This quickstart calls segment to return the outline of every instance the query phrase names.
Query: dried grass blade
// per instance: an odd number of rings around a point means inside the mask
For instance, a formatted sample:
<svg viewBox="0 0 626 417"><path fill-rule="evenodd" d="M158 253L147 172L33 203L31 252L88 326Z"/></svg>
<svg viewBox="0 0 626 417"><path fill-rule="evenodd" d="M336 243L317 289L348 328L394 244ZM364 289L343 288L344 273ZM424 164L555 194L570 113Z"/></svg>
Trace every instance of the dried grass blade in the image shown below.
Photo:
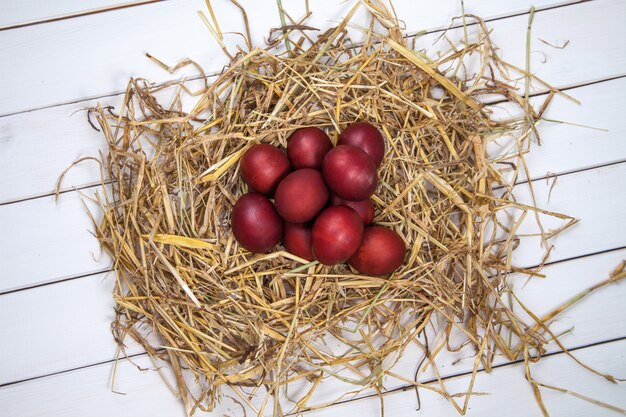
<svg viewBox="0 0 626 417"><path fill-rule="evenodd" d="M153 247L154 252L161 262L165 265L184 291L198 308L202 308L202 307L199 301L193 293L186 282L180 275L176 269L163 255L156 246L153 241L150 241L150 245Z"/></svg>

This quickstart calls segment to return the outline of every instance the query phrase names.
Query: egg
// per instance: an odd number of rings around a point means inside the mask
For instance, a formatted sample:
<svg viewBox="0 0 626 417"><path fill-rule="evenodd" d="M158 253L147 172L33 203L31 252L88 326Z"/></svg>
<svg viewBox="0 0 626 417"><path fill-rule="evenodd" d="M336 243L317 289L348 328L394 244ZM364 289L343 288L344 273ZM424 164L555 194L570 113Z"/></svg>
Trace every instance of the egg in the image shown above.
<svg viewBox="0 0 626 417"><path fill-rule="evenodd" d="M276 190L275 197L275 206L279 214L285 221L293 223L303 223L312 219L317 215L327 202L329 196L329 192L319 171L309 168L305 168L293 172L283 179Z"/></svg>
<svg viewBox="0 0 626 417"><path fill-rule="evenodd" d="M293 169L312 168L312 169L321 170L323 160L326 154L333 148L333 144L327 134L322 130L316 127L307 127L298 129L289 136L287 147L287 154Z"/></svg>
<svg viewBox="0 0 626 417"><path fill-rule="evenodd" d="M312 230L312 252L316 259L321 263L327 265L333 265L345 262L349 258L353 255L360 246L363 234L363 223L357 212L351 208L346 206L331 206L323 211L314 222Z"/></svg>
<svg viewBox="0 0 626 417"><path fill-rule="evenodd" d="M376 167L380 166L384 156L385 150L385 143L382 135L378 129L372 125L366 122L356 122L351 124L344 130L340 133L337 145L348 145L356 147L362 150L370 156L375 163Z"/></svg>
<svg viewBox="0 0 626 417"><path fill-rule="evenodd" d="M355 147L346 145L340 145L328 152L323 162L322 171L324 179L329 188L339 196L347 200L356 201L368 199L375 191L378 181L376 167L372 159L363 151Z"/></svg>
<svg viewBox="0 0 626 417"><path fill-rule="evenodd" d="M358 213L362 220L365 226L371 224L375 215L375 211L373 203L370 199L358 201L352 201L346 200L340 197L336 193L331 193L329 200L330 205L336 206L339 205L344 205L352 208Z"/></svg>
<svg viewBox="0 0 626 417"><path fill-rule="evenodd" d="M291 166L289 160L283 151L276 147L268 144L255 144L243 154L240 162L241 174L245 182L255 191L269 196L273 195L278 185L291 171Z"/></svg>
<svg viewBox="0 0 626 417"><path fill-rule="evenodd" d="M232 210L231 217L231 224L233 233L235 238L240 245L248 251L256 253L263 253L267 252L275 246L280 240L282 233L282 222L270 200L265 196L259 193L252 192L243 195L236 202Z"/></svg>
<svg viewBox="0 0 626 417"><path fill-rule="evenodd" d="M314 261L314 256L312 252L312 245L311 241L312 235L312 225L308 223L295 223L283 222L283 245L288 252L292 254L300 257L309 261Z"/></svg>
<svg viewBox="0 0 626 417"><path fill-rule="evenodd" d="M397 233L390 229L379 226L371 226L364 230L362 242L356 252L352 255L348 261L349 265L361 273L369 275L384 275L392 273L401 266L404 261L406 249L404 241Z"/></svg>

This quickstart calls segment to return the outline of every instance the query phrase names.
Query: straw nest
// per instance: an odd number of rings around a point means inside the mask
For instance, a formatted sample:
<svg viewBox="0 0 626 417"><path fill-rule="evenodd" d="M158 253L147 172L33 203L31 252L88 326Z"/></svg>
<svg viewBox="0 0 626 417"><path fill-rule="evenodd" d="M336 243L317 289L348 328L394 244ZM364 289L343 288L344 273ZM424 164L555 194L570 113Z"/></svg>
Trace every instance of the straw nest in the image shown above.
<svg viewBox="0 0 626 417"><path fill-rule="evenodd" d="M556 91L551 90L539 112L528 105L528 90L521 94L509 80L516 76L530 84L532 75L500 60L481 19L468 15L462 20L473 23L462 45L443 52L434 60L414 50L393 13L378 2L362 1L333 29L315 35L302 21L288 22L267 47L229 52L233 62L213 79L200 70L200 90L190 91L185 80L158 86L141 79L130 80L121 109L92 108L108 143L108 153L102 159L104 189L96 196L104 214L96 222L97 238L114 260L116 315L113 330L122 350L128 335L140 343L154 360L167 362L176 376L177 390L189 411L212 409L228 384L239 402L258 413L279 415L315 407L315 390L332 377L348 384L335 400L371 387L380 395L385 375L396 375L391 368L410 343L419 345L431 363L455 330L476 353L474 373L480 365L488 370L497 353L511 360L540 356L549 334L550 316L525 324L513 310L507 277L512 271L538 275L538 268L525 270L511 265L511 257L520 239L514 234L527 213L551 214L515 201L513 187L519 172L525 174L524 155L543 111ZM333 136L355 120L366 120L381 128L388 150L379 172L380 184L375 195L376 223L395 229L409 247L404 265L389 277L360 276L345 265L329 267L307 262L282 251L256 256L240 248L230 232L229 215L235 200L247 190L239 175L238 159L250 145L261 142L284 147L291 131L302 126L318 126ZM364 42L354 43L346 34L351 17L359 6L369 9L371 25L361 29ZM520 116L496 121L483 101L486 96L515 105ZM442 332L430 347L421 335L436 316ZM422 385L417 376L405 383L434 390L451 399L443 383ZM508 146L496 156L487 153L487 145L503 140ZM576 221L559 214L564 226L543 235L545 240ZM204 19L218 41L222 42L217 20ZM459 411L466 411L470 388L461 405L453 401ZM287 385L290 389L291 403L282 397Z"/></svg>

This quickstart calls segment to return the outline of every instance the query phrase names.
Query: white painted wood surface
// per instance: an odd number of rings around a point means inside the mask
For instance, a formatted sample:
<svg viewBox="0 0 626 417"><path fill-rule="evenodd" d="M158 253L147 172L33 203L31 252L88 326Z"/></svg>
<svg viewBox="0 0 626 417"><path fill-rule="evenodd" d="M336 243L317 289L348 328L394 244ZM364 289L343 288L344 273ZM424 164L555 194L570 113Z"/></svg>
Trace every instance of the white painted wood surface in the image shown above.
<svg viewBox="0 0 626 417"><path fill-rule="evenodd" d="M160 1L182 1L180 0L91 0L87 2L76 0L59 0L52 2L39 2L35 0L23 0L18 2L9 0L1 0L0 5L0 28L36 22L47 21L53 19L71 17L81 13L96 12ZM466 4L473 12L483 16L499 17L505 15L509 15L515 12L526 11L528 7L527 2L519 0L512 0L506 5L500 5L496 2L488 1L469 0ZM426 3L422 0L409 3L399 2L395 5L401 13L406 13L415 10L423 10ZM445 0L438 9L452 17L458 6L455 2ZM427 15L414 15L422 24L432 26L432 12ZM545 3L547 5L557 5L573 3L577 0L571 1L564 0ZM545 2L536 2L535 6L541 7ZM321 3L316 4L311 2L317 9Z"/></svg>
<svg viewBox="0 0 626 417"><path fill-rule="evenodd" d="M94 154L105 145L102 137L87 124L84 109L100 102L104 105L119 106L121 98L116 95L95 100L88 100L0 118L0 143L4 144L0 149L0 168L7 174L0 176L0 203L26 198L52 192L58 173L80 157ZM569 20L559 19L551 25L534 26L535 36L554 42L570 38L570 44L563 50L551 48L535 39L532 49L547 55L548 61L541 63L542 54L532 54L538 57L532 68L543 77L551 80L559 88L626 74L626 45L621 40L624 34L623 22L617 15L612 23L605 21L592 29L581 27L573 29ZM622 106L625 99L618 92L624 88L623 84L607 86L600 84L582 89L577 89L571 93L584 103L583 109L557 97L558 106L551 110L550 118L571 121L583 117L579 123L610 129L612 133L621 127L615 119L610 116L615 108L606 106ZM521 65L524 59L525 47L523 35L527 17L521 16L516 18L493 22L492 26L497 24L494 35L505 56ZM99 179L98 167L92 163L86 163L70 172L65 183L65 188L95 184ZM134 71L141 75L154 70L159 76L167 78L168 74L155 68L146 58L135 66L127 65L122 83L105 91L123 89L128 76ZM585 136L604 137L596 132L577 129L568 129L581 140ZM563 68L569 69L583 67L575 77L563 78ZM594 9L597 21L603 21L604 9ZM547 171L562 172L556 167L542 167L536 172L543 173ZM64 122L55 127L53 135L49 127L60 119ZM610 151L613 145L608 143L603 149ZM25 170L33 174L25 176L21 173ZM81 99L77 92L71 99ZM576 36L583 40L576 45ZM426 38L432 41L437 34ZM516 23L514 28L510 23L513 19ZM610 6L624 4L612 2ZM579 8L584 5L569 6ZM594 154L601 150L593 149ZM426 47L428 42L421 41ZM587 35L580 35L579 30ZM587 13L581 9L579 13Z"/></svg>
<svg viewBox="0 0 626 417"><path fill-rule="evenodd" d="M101 272L109 267L110 262L106 255L100 253L98 243L88 232L91 228L90 219L86 216L80 192L65 193L57 205L51 196L0 206L0 229L12 238L0 240L0 252L3 256L0 262L0 269L5 275L0 284L0 291L7 291L73 277ZM558 244L549 260L554 261L610 249L626 245L626 222L621 221L626 215L624 178L626 178L626 162L615 165L560 176L548 202L552 182L541 179L533 182L538 205L553 211L563 212L584 220L562 236L557 237ZM524 239L513 257L519 265L531 266L539 263L542 255L538 250L538 239L530 238ZM528 186L522 183L516 190L520 202L531 204ZM537 233L531 222L526 222L522 233ZM563 224L546 219L545 226L552 227ZM578 192L582 185L590 187L582 195ZM93 193L94 187L84 191ZM536 157L543 155L539 150Z"/></svg>
<svg viewBox="0 0 626 417"><path fill-rule="evenodd" d="M519 364L495 369L492 374L481 374L473 387L473 391L487 394L476 398L471 403L467 416L509 416L524 417L542 414L532 398L532 391L524 376L523 366ZM572 365L571 360L560 354L546 359L540 366L533 366L533 376L540 382L566 388L584 395L622 407L626 407L626 398L623 385L603 384L601 378L593 376ZM421 411L415 412L418 405L415 394L412 390L385 395L386 416L453 416L457 411L445 400L428 390L420 389ZM591 347L574 353L577 357L598 369L624 374L626 370L626 342L621 341L614 343ZM610 416L616 414L563 394L544 390L543 396L547 409L555 416ZM325 410L308 413L309 417L318 417L330 415L339 417L348 416L372 417L379 416L379 400L375 396L370 398L334 406L332 414ZM463 376L446 380L446 386L452 392L466 392L469 385L469 376Z"/></svg>
<svg viewBox="0 0 626 417"><path fill-rule="evenodd" d="M114 360L116 347L109 330L112 317L113 301L110 294L113 286L113 280L105 278L105 273L92 276L5 295L4 302L0 306L0 314L7 322L3 329L3 337L0 341L0 351L13 359L3 366L3 372L0 376L0 384L42 376L73 368ZM516 293L538 314L545 314L566 300L606 278L613 266L626 257L626 248L598 255L560 262L547 266L544 272L548 278L533 280L524 286L525 278L521 277L516 286ZM575 330L561 340L569 349L597 342L614 329L614 323L626 314L626 285L619 285L612 288L605 288L593 295L588 303L582 303L574 307L555 324L554 330L558 332L575 326ZM422 356L417 346L412 346L394 369L396 373L409 378L414 371L414 358ZM467 358L453 366L442 368L442 375L453 375L470 370L472 365L470 352ZM129 355L144 353L141 347L131 342L127 346ZM404 385L398 381L388 381L386 388L391 389ZM71 303L66 300L67 294L82 294ZM47 340L46 349L42 350L37 344L37 340ZM33 305L38 305L42 311L51 312L44 315L39 311L31 311ZM597 309L597 304L603 305L607 312ZM552 345L550 352L558 351L558 346ZM14 340L21 340L24 344L14 344ZM626 327L620 335L626 337ZM457 359L463 355L450 355ZM92 348L84 349L85 344ZM424 378L433 377L427 374Z"/></svg>
<svg viewBox="0 0 626 417"><path fill-rule="evenodd" d="M0 91L13 100L0 102L0 115L123 91L129 76L143 76L156 82L168 80L173 77L144 56L147 51L164 62L173 64L184 58L190 58L201 64L207 72L219 71L227 61L217 44L213 42L207 29L197 17L196 11L206 9L203 0L189 0L158 3L147 6L130 8L47 24L5 31L0 38L0 55L13 64L1 70ZM604 43L619 35L623 28L621 16L625 14L626 4L618 0L608 0L606 8L598 9L586 3L568 7L537 13L535 28L548 39L567 37L572 39L572 48L584 47L592 28L607 27L610 35L603 38ZM408 33L430 28L447 26L450 18L460 13L460 3L455 0L432 2L423 0L418 2L405 1L397 2L398 15L405 16ZM254 44L262 47L269 29L281 25L273 3L249 0L242 3L249 12ZM337 22L350 9L352 2L334 2L334 7L324 7L325 0L309 2L316 12L307 23L314 27L328 27ZM502 2L497 0L475 1L474 12L486 17L503 15L506 11L523 12L530 7L528 1ZM495 20L494 28L510 27L517 30L497 40L505 50L511 49L511 45L523 45L527 17L518 17L503 22ZM592 49L585 50L588 59L604 60L615 54L617 63L626 61L624 54L616 54L614 47L597 45ZM595 79L608 72L614 74L620 67L607 60L606 65L589 67L585 74ZM237 16L237 10L229 1L213 1L217 16ZM242 31L241 19L231 18L219 22L223 32ZM296 20L304 14L304 1L291 2L289 10ZM577 75L576 62L567 67L574 73L562 72L566 82ZM224 36L229 45L241 43L239 35ZM534 2L536 6L560 4L558 1L542 0ZM570 30L555 31L559 24L568 21L576 23L561 26ZM517 48L518 63L523 63L523 48ZM46 62L46 70L38 69L42 59ZM540 62L541 58L533 56L533 61Z"/></svg>
<svg viewBox="0 0 626 417"><path fill-rule="evenodd" d="M4 0L0 2L0 29L46 22L52 20L62 19L90 13L104 12L116 8L134 6L138 4L145 3L149 1L143 0L130 1L126 0L91 0L87 2L78 0L60 0L45 2L34 0L24 0L20 1Z"/></svg>
<svg viewBox="0 0 626 417"><path fill-rule="evenodd" d="M116 390L122 394L112 393L107 385L111 372L111 364L101 364L2 388L3 409L11 416L39 416L56 417L79 416L184 416L182 405L173 397L156 372L149 370L142 372L126 361L121 361L117 371ZM522 417L541 416L519 363L495 369L492 375L481 373L477 379L476 391L489 393L489 396L473 398L469 415L484 417L508 415ZM610 384L576 366L563 354L557 354L533 367L536 377L542 382L571 389L583 394L625 408L626 404L623 385ZM450 403L421 389L422 409L416 413L417 403L415 394L410 390L391 393L384 396L387 416L457 416ZM622 340L585 348L574 352L577 358L600 370L624 374L626 370L626 342ZM613 412L593 406L573 397L544 391L544 399L554 416L602 417L619 415ZM379 417L379 405L378 398L372 397L336 405L313 412L305 412L303 416L344 416ZM243 416L242 407L225 397L210 416ZM466 376L446 380L450 389L458 392L467 391L468 382ZM146 357L132 359L140 367L147 368L152 365Z"/></svg>
<svg viewBox="0 0 626 417"><path fill-rule="evenodd" d="M139 371L125 360L120 363L116 389L127 395L113 394L108 386L115 349L108 325L112 317L111 280L105 278L109 260L101 258L78 192L66 192L57 206L49 195L59 172L78 157L95 154L103 145L101 137L87 125L84 112L75 112L96 102L116 104L129 76L138 74L159 82L173 78L143 57L146 50L169 63L188 56L201 62L209 72L219 70L225 61L195 12L205 8L201 0L173 0L0 31L0 54L3 58L0 83L0 148L0 366L0 416L184 416L182 405L171 395L155 371ZM557 239L544 280L519 282L518 291L529 306L542 313L603 278L626 254L626 123L624 119L626 71L625 25L626 3L618 0L597 0L584 3L542 0L532 2L538 9L533 26L532 70L558 87L574 87L568 92L583 102L582 107L558 98L546 117L609 130L602 131L546 122L540 126L545 144L527 157L539 206L580 217L583 221ZM574 329L562 341L582 360L618 377L626 377L625 283L597 292L554 323L557 330ZM501 360L492 375L481 373L474 390L492 393L471 399L469 416L540 415L520 365ZM508 60L523 65L529 1L465 0L466 11L492 19L493 36ZM548 349L556 354L532 367L539 381L563 387L624 408L626 403L625 385L612 385L576 366L553 345ZM77 1L15 3L0 0L0 26L71 15L81 10L116 6L117 0L97 0L86 5ZM437 2L397 0L393 3L410 31L441 29L460 11L460 2L453 0ZM385 394L386 415L455 415L448 402L421 389L422 411L417 412L413 390ZM544 399L552 415L597 416L617 414L567 395L543 390ZM467 376L456 376L471 368L471 352L441 355L442 373L450 390L467 390ZM274 2L245 2L258 46L269 28L279 25ZM315 416L380 415L377 398L362 398L305 414ZM327 0L311 1L314 27L327 28L350 7L351 1L327 7ZM86 195L93 193L99 176L96 166L86 164L69 173L64 188L83 187ZM532 265L539 260L538 242L525 238L515 256L519 264ZM311 404L320 404L335 398L346 387L330 379L321 385ZM420 352L412 346L395 367L400 375L410 377ZM243 416L242 408L226 398L211 415ZM151 366L139 346L130 344L129 349L141 367ZM212 1L220 17L235 9L226 1ZM239 19L220 19L224 31L241 29ZM303 2L284 3L296 18L303 14ZM540 43L538 37L550 42L571 41L563 51ZM544 179L549 172L560 174L548 202L551 184ZM520 201L529 201L527 184L516 187ZM419 38L418 46L427 48L438 33ZM384 385L389 391L407 384L390 378ZM459 36L460 30L450 32L451 37ZM533 232L530 224L522 232Z"/></svg>

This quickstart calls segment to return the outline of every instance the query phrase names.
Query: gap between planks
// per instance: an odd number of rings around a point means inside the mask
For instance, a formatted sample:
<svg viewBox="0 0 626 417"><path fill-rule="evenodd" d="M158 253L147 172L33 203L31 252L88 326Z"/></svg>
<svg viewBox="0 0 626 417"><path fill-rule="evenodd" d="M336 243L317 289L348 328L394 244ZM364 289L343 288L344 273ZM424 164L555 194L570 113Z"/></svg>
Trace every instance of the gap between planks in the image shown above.
<svg viewBox="0 0 626 417"><path fill-rule="evenodd" d="M558 90L565 92L585 87L626 78L626 74L622 74L615 76L607 77L602 79L578 83L572 86L566 86ZM25 197L22 197L0 202L0 207L53 196L56 192L47 192ZM67 187L59 189L59 195L85 190L98 187L102 185L100 181L95 181L76 186ZM559 175L578 172L588 169L593 169L620 163L625 161L618 161L600 165L595 165L584 169L567 171ZM551 90L545 89L530 94L529 98L536 98L544 96L548 94ZM485 101L485 105L494 106L506 102L506 100ZM533 177L529 180L531 181L546 179L548 177L545 176ZM514 183L517 185L527 183L529 179L525 179ZM70 104L75 104L90 101L90 99L85 99ZM120 93L105 97L121 96L124 93ZM108 185L112 182L107 179L104 184Z"/></svg>
<svg viewBox="0 0 626 417"><path fill-rule="evenodd" d="M0 385L0 389L10 387L15 385L27 383L46 378L54 377L72 372L80 371L99 366L112 365L116 360L109 360L70 369L41 376L26 379ZM613 343L618 343L626 340L626 336L622 336L601 341L585 344L567 349L572 354L596 347L607 346ZM365 401L379 396L375 393L373 393L344 400L318 408L314 410L306 409L297 415L306 414L315 412L342 404L345 405L359 401ZM408 384L388 390L380 392L382 396L387 397L395 394L415 389L413 385ZM450 375L442 376L441 380L445 382L471 375L471 370ZM502 369L521 364L524 360L517 360L492 366L492 370ZM128 365L129 359L140 359L148 357L146 353L137 353L119 360L120 364ZM542 356L543 358L556 357L561 357L566 354L563 350L547 353ZM435 384L440 381L434 377L420 382L427 385ZM481 368L476 371L477 377L486 373L485 369ZM296 415L295 413L285 414L288 415Z"/></svg>
<svg viewBox="0 0 626 417"><path fill-rule="evenodd" d="M589 264L590 261L592 265L597 263L604 264L610 258L609 264L613 264L616 260L623 259L625 246L620 248L617 248L570 257L546 263L546 269L544 270L548 278L554 278L556 283L560 283L563 279L563 271L576 266L574 265ZM0 386L15 383L31 380L67 371L83 368L87 366L95 365L103 363L110 362L110 360L99 360L91 361L87 360L78 366L71 366L71 364L65 369L52 370L36 375L31 375L13 380L6 381L2 384ZM62 287L66 289L60 291L66 291L70 288L74 289L77 288L83 288L84 285L88 285L97 284L92 280L102 281L108 277L104 276L99 276L85 277L85 281L76 287ZM589 338L585 339L587 334L584 329L582 335L583 339L578 341L575 340L563 342L568 345L573 342L573 346L579 346L595 342L602 337L598 336L591 338L592 342L585 343L584 340L589 340ZM133 357L144 352L142 348L140 352L136 350L140 347L138 345L129 351L129 356ZM583 285L578 284L580 278L576 278L576 283L574 287L586 288L591 285L588 281ZM104 291L102 294L98 295L99 298L108 299L108 291ZM594 273L593 267L591 271L582 272L583 277ZM100 305L100 302L93 299L91 304ZM531 293L524 296L532 296L533 291L537 291L531 289ZM617 331L618 336L622 336L622 332ZM607 334L607 336L616 336L612 332L611 334ZM50 292L46 290L43 294L50 294ZM64 331L69 331L71 327L69 328L65 328ZM560 265L555 270L554 265ZM63 320L62 315L57 319ZM555 349L554 345L549 351ZM87 282L87 279L91 280L91 283ZM573 291L577 293L579 291L574 289ZM599 275L604 275L604 271ZM21 291L14 291L11 293L19 292ZM26 299L22 299L24 303ZM583 326L583 329L588 327ZM581 272L578 272L579 276ZM569 296L565 296L567 299ZM573 322L575 325L576 321Z"/></svg>
<svg viewBox="0 0 626 417"><path fill-rule="evenodd" d="M14 288L0 293L0 295L18 291L36 288L45 285L51 285L57 283L90 276L97 274L112 272L112 268L107 268L105 269L100 269L97 271L65 276L60 279L55 279L37 284ZM626 159L623 159L617 162L612 162L582 169L569 170L568 172L559 173L556 175L560 178L585 172L590 172L602 169L602 168L622 165L626 166ZM554 177L551 175L545 175L532 180L531 182L537 182ZM524 185L528 181L520 180L516 186ZM604 251L618 248L617 246L610 248L604 249ZM573 257L567 257L568 260ZM600 253L603 251L599 251L596 253ZM79 192L77 191L69 191L72 192Z"/></svg>
<svg viewBox="0 0 626 417"><path fill-rule="evenodd" d="M121 4L86 10L77 11L66 14L37 19L11 24L4 26L0 26L0 32L8 30L21 28L48 23L82 17L101 13L125 9L140 6L163 2L169 0L142 0L144 1L130 2Z"/></svg>
<svg viewBox="0 0 626 417"><path fill-rule="evenodd" d="M88 101L102 98L115 96L123 94L126 90L117 90L84 97L37 107L11 112L0 114L0 118L40 110ZM441 25L419 32L411 31L403 36L407 39L430 34L442 33L449 30L462 28L464 24ZM590 2L599 0L575 0L553 5L543 6L537 7L534 12L536 14L547 11ZM515 12L483 19L485 23L493 22L528 15L530 11ZM137 5L146 5L154 3L161 3L169 0L149 0L145 2L136 4ZM205 74L207 78L221 75L219 71L212 71ZM155 83L155 86L160 86L176 80L175 78L161 82ZM127 8L136 6L134 5L123 7L117 7L108 9L103 11L108 11ZM466 23L467 28L479 25L475 22ZM200 76L188 77L189 81L200 80ZM98 13L88 13L74 17L78 17ZM0 31L5 30L0 27Z"/></svg>

